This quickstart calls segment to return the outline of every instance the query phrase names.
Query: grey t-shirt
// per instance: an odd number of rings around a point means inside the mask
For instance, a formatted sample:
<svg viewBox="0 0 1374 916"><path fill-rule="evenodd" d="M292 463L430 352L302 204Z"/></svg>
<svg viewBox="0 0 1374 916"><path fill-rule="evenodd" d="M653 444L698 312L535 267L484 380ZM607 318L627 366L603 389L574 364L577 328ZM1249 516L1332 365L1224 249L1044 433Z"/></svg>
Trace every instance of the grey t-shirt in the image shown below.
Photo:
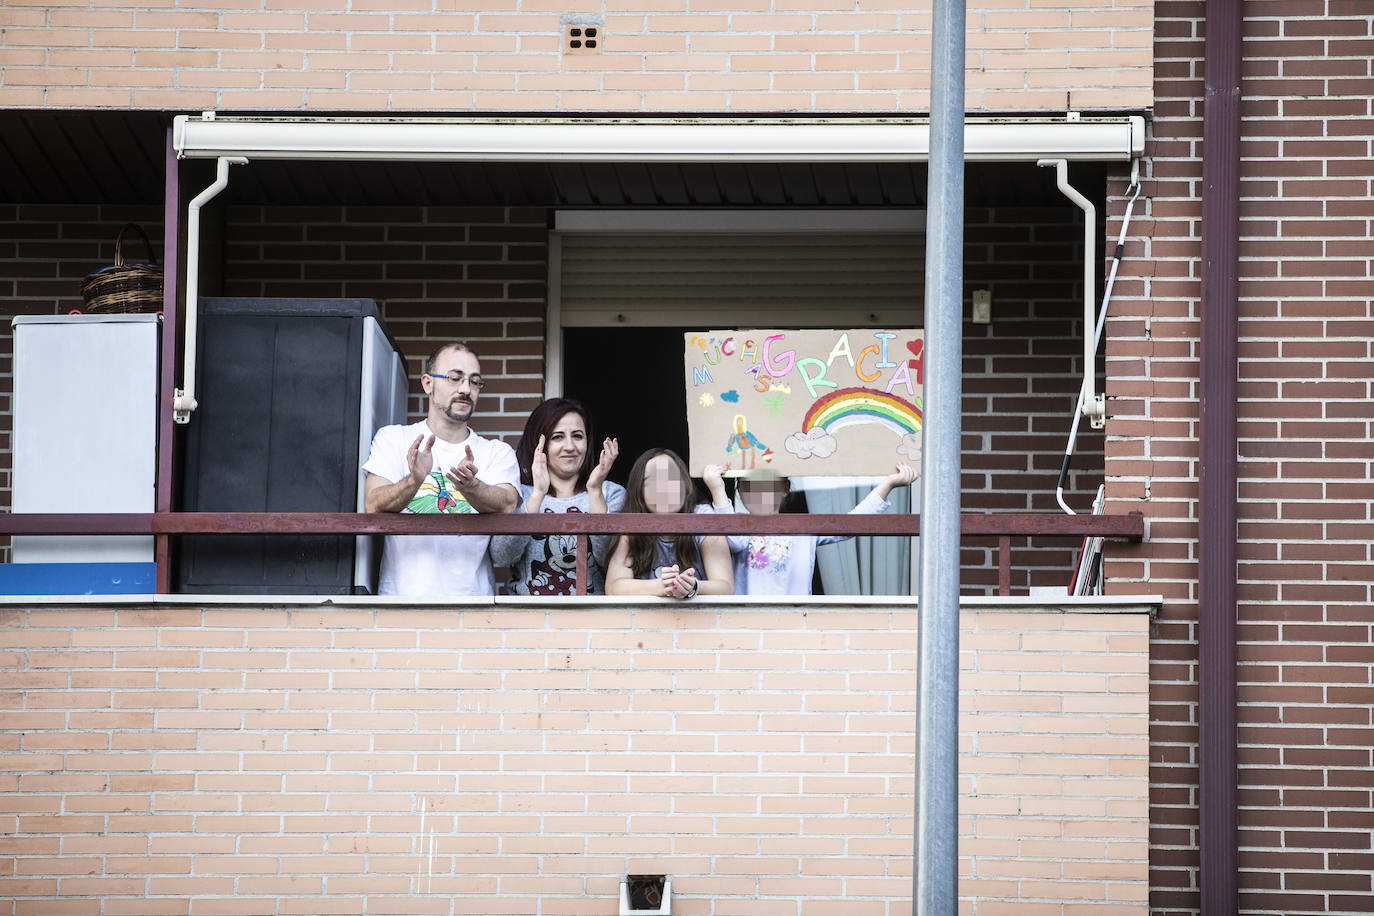
<svg viewBox="0 0 1374 916"><path fill-rule="evenodd" d="M511 567L511 577L507 584L508 593L522 595L572 595L576 593L576 535L530 535L494 536L491 542L491 554L494 564ZM605 594L605 567L612 540L611 536L595 535L590 538L590 554L588 560L588 594ZM589 512L589 496L585 490L572 497L557 497L547 493L540 508L543 513ZM608 512L619 512L624 503L626 491L620 485L607 481L601 485ZM524 505L532 489L529 485L520 484L519 512L525 512Z"/></svg>
<svg viewBox="0 0 1374 916"><path fill-rule="evenodd" d="M662 567L676 564L677 560L674 547L674 538L660 536L655 538L653 564L647 575L640 578L653 579L658 578L658 570ZM701 545L705 536L699 535L694 538L698 559L694 568L696 579L702 581L707 579L704 562L701 558Z"/></svg>

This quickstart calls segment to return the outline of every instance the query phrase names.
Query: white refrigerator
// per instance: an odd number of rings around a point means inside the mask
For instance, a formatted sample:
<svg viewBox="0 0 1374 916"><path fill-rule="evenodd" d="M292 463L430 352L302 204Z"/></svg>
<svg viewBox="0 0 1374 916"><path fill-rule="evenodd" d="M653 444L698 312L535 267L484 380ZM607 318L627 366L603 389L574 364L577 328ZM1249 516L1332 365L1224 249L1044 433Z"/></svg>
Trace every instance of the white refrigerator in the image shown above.
<svg viewBox="0 0 1374 916"><path fill-rule="evenodd" d="M155 509L159 316L155 314L20 316L13 319L12 508L15 513L150 513ZM17 536L12 539L12 564L153 564L152 536ZM77 580L91 572L79 566L53 569L54 593L68 594L85 590Z"/></svg>

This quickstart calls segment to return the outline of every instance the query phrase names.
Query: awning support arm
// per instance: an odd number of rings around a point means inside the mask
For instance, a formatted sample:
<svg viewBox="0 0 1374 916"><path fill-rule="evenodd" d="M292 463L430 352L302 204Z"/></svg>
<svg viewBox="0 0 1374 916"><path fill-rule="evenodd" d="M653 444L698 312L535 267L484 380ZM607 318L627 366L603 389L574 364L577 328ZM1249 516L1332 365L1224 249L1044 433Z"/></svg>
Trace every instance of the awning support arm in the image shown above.
<svg viewBox="0 0 1374 916"><path fill-rule="evenodd" d="M191 414L198 405L194 396L197 344L198 292L200 225L200 209L228 186L229 165L234 164L247 164L248 159L240 157L221 157L217 159L216 179L189 203L187 213L187 241L184 350L183 369L183 387L174 390L173 417L176 423L189 424Z"/></svg>

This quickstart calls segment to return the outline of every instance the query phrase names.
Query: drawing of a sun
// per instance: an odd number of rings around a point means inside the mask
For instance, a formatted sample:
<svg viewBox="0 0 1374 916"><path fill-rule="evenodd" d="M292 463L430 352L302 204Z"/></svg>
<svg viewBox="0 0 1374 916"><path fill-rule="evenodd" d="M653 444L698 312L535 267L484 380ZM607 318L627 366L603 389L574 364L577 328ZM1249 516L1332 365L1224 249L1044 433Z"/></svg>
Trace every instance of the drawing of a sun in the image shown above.
<svg viewBox="0 0 1374 916"><path fill-rule="evenodd" d="M714 403L714 397L708 392L703 392L698 399L700 405L704 407L711 407Z"/></svg>

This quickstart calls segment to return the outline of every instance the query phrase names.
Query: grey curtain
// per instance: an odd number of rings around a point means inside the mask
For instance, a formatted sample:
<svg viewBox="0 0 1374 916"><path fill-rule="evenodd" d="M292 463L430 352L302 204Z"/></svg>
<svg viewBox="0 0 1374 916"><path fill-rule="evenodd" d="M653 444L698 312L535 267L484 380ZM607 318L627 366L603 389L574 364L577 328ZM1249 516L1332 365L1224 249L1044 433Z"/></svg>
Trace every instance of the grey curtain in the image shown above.
<svg viewBox="0 0 1374 916"><path fill-rule="evenodd" d="M918 539L899 537L874 537L862 536L817 548L817 564L825 595L914 595L911 581L912 551ZM878 481L859 478L794 478L794 484L804 488L809 511L818 514L840 514L850 512L872 489ZM895 489L889 497L888 516L912 512L913 495L919 503L919 479L912 487Z"/></svg>

